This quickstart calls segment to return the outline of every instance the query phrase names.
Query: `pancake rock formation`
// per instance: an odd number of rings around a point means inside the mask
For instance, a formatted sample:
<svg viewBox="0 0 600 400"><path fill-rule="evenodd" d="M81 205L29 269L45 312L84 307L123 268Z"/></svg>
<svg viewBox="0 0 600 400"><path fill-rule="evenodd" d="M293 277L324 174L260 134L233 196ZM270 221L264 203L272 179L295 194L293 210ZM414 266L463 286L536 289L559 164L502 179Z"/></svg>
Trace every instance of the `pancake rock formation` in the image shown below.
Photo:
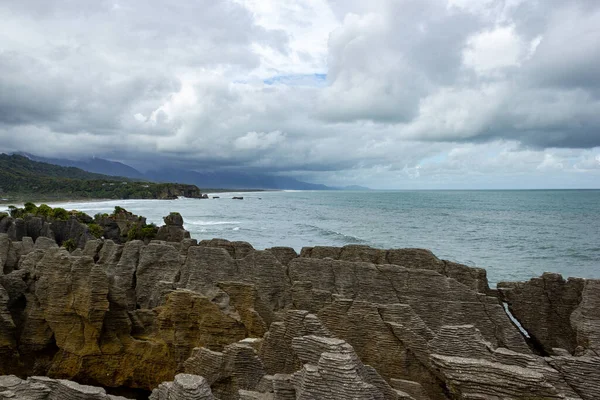
<svg viewBox="0 0 600 400"><path fill-rule="evenodd" d="M85 237L79 248L68 250L51 238L0 234L0 376L0 399L119 399L113 393L157 400L210 399L274 400L343 399L412 400L600 399L600 280L569 279L550 273L523 283L500 283L497 289L489 289L485 270L441 260L425 249L380 250L362 246L304 248L299 254L285 246L256 251L249 243L215 239L198 242L185 231L182 217L175 213L165 218L165 226L158 228L158 240L131 240L123 242Z"/></svg>

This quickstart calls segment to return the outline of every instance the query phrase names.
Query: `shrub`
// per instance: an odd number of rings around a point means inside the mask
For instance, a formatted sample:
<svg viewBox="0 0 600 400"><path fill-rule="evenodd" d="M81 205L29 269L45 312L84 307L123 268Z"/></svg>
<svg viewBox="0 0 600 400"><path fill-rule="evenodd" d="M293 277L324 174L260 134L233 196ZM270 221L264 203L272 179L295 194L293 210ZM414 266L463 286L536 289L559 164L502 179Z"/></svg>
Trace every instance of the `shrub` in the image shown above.
<svg viewBox="0 0 600 400"><path fill-rule="evenodd" d="M103 236L104 232L103 228L99 225L94 223L90 223L89 225L88 223L88 229L90 233L91 234L95 237L97 238L101 238Z"/></svg>
<svg viewBox="0 0 600 400"><path fill-rule="evenodd" d="M127 241L130 241L138 239L141 234L140 232L140 228L136 225L132 227L131 227L127 233Z"/></svg>
<svg viewBox="0 0 600 400"><path fill-rule="evenodd" d="M145 225L144 226L136 225L130 228L127 234L127 241L138 240L151 240L155 238L158 231L158 227L154 224Z"/></svg>
<svg viewBox="0 0 600 400"><path fill-rule="evenodd" d="M116 205L113 213L113 215L116 215L122 213L127 213L127 209L126 211L124 208L117 206Z"/></svg>
<svg viewBox="0 0 600 400"><path fill-rule="evenodd" d="M52 217L57 220L68 220L70 216L70 213L66 210L62 208L58 208L58 207L54 209L52 213Z"/></svg>
<svg viewBox="0 0 600 400"><path fill-rule="evenodd" d="M37 209L37 215L40 216L48 218L52 216L53 214L53 209L47 205L45 204L41 204Z"/></svg>
<svg viewBox="0 0 600 400"><path fill-rule="evenodd" d="M75 210L71 210L71 215L75 216L78 221L84 223L90 223L92 222L92 218L90 216L83 212Z"/></svg>
<svg viewBox="0 0 600 400"><path fill-rule="evenodd" d="M27 213L36 214L38 208L35 204L31 202L28 202L24 204L24 211Z"/></svg>
<svg viewBox="0 0 600 400"><path fill-rule="evenodd" d="M158 233L158 228L155 224L151 224L149 225L145 225L142 229L142 236L145 238L143 239L147 239L151 240L155 238L157 233Z"/></svg>
<svg viewBox="0 0 600 400"><path fill-rule="evenodd" d="M109 214L105 213L98 213L94 215L94 220L97 222L101 221L104 217L105 218L109 217Z"/></svg>
<svg viewBox="0 0 600 400"><path fill-rule="evenodd" d="M9 215L8 213L4 212L0 212L0 221L6 217L10 216Z"/></svg>
<svg viewBox="0 0 600 400"><path fill-rule="evenodd" d="M76 242L72 239L67 239L69 240L64 241L62 245L62 247L63 247L70 252L74 251L77 247L77 246Z"/></svg>

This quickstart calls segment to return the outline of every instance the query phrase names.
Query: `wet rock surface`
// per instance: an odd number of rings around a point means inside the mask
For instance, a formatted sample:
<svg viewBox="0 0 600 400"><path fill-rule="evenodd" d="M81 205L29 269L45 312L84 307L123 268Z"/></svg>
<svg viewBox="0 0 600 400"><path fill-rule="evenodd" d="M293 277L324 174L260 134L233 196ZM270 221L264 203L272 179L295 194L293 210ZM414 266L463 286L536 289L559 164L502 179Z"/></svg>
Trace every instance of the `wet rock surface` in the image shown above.
<svg viewBox="0 0 600 400"><path fill-rule="evenodd" d="M16 238L0 234L0 375L0 399L117 399L106 392L111 388L144 389L152 399L434 399L600 399L600 280L566 279L553 273L521 283L500 283L497 291L489 290L484 270L445 261L422 249L380 250L362 246L304 248L299 255L292 249L280 247L258 251L247 243L216 239L198 242L185 235L181 216L173 214L165 218L165 238L147 242L135 240L123 244L110 240L87 240L83 248L70 252L45 236ZM505 312L503 302L528 333L528 338Z"/></svg>

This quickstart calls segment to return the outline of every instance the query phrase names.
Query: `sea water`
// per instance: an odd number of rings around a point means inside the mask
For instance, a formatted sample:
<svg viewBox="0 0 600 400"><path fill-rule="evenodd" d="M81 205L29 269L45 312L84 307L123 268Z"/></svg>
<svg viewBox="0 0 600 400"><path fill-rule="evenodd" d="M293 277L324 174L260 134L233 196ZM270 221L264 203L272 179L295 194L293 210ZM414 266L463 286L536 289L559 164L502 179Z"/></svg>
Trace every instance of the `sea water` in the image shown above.
<svg viewBox="0 0 600 400"><path fill-rule="evenodd" d="M546 271L561 273L565 276L600 278L600 190L537 190L533 191L316 191L229 193L214 194L220 199L132 200L62 203L61 207L80 210L92 215L99 212L110 212L118 205L147 218L149 222L162 224L162 217L173 211L180 212L191 235L198 240L216 238L247 241L259 249L275 246L289 246L299 251L303 246L360 244L383 248L428 248L441 258L487 269L490 285L507 280L527 280ZM243 196L244 200L233 200L232 196Z"/></svg>

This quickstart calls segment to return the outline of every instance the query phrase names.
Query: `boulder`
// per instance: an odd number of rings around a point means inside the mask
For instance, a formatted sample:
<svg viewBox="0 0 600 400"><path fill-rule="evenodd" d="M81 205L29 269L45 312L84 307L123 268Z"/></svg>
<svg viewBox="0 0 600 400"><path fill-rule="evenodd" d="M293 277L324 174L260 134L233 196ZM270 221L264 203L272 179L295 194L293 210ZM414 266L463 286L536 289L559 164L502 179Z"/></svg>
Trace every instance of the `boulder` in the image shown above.
<svg viewBox="0 0 600 400"><path fill-rule="evenodd" d="M165 225L160 227L157 232L156 239L171 242L180 242L185 239L190 239L190 233L184 229L183 224L184 222L182 216L178 213L170 213L169 216L165 217L164 218Z"/></svg>

